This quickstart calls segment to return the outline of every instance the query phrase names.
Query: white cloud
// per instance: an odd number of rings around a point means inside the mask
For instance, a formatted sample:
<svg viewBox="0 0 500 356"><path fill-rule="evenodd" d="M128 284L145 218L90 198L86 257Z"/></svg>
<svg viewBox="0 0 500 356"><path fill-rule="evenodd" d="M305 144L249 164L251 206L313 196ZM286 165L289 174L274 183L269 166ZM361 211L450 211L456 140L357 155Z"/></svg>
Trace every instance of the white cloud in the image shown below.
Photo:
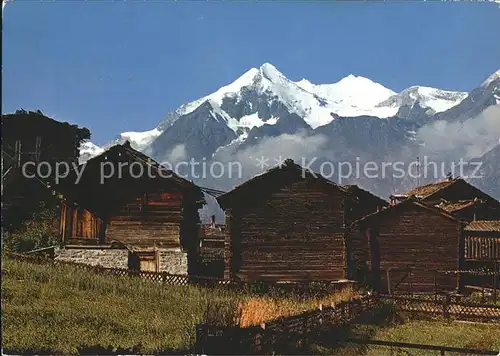
<svg viewBox="0 0 500 356"><path fill-rule="evenodd" d="M464 158L470 158L479 157L500 143L500 105L496 105L488 108L479 115L464 122L455 122L437 121L431 124L426 125L417 131L418 138L425 142L425 150L437 154L453 151Z"/></svg>
<svg viewBox="0 0 500 356"><path fill-rule="evenodd" d="M182 161L187 159L187 154L185 144L180 144L175 146L172 150L167 156L166 161L172 164L174 164L180 161Z"/></svg>

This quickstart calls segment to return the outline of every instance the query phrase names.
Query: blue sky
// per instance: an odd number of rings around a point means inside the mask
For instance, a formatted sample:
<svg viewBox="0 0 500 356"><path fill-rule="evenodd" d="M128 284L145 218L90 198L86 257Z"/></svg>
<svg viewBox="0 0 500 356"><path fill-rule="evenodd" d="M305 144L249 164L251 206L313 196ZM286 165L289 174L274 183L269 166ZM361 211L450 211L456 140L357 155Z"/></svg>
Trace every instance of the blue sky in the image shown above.
<svg viewBox="0 0 500 356"><path fill-rule="evenodd" d="M367 77L397 91L412 85L425 85L444 89L468 91L478 85L489 75L500 68L500 9L498 4L487 3L399 2L394 3L277 1L257 2L140 1L110 2L60 0L56 1L36 1L16 0L4 7L3 34L2 113L12 112L21 107L31 110L38 109L57 120L73 122L91 129L94 143L103 144L120 132L151 129L170 111L187 102L207 94L232 81L249 69L269 61L292 80L306 78L315 83L333 83L351 73Z"/></svg>

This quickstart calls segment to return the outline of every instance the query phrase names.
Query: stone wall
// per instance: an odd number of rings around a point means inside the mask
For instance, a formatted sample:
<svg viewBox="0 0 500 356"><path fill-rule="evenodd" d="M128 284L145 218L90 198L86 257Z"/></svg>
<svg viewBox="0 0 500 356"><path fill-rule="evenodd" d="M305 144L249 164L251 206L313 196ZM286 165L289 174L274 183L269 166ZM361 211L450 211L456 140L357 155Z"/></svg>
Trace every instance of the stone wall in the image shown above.
<svg viewBox="0 0 500 356"><path fill-rule="evenodd" d="M121 268L128 269L128 249L115 249L105 248L99 249L91 248L63 248L56 251L55 259L58 260L84 264L97 265L107 268Z"/></svg>
<svg viewBox="0 0 500 356"><path fill-rule="evenodd" d="M173 274L177 274L188 275L188 262L187 253L183 252L179 249L158 249L159 271Z"/></svg>
<svg viewBox="0 0 500 356"><path fill-rule="evenodd" d="M93 265L99 265L105 268L117 268L128 269L129 250L125 249L95 248L64 248L56 250L55 255L57 260ZM178 248L173 249L160 249L157 251L158 255L158 263L159 271L174 274L188 275L188 260L187 253L182 251Z"/></svg>

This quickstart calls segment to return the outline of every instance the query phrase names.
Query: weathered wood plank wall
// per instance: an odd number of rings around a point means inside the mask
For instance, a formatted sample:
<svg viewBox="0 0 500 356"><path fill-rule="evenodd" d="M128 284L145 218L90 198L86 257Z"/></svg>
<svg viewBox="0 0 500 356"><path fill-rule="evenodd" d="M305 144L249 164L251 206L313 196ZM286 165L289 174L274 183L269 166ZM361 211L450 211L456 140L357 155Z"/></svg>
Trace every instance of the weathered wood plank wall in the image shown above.
<svg viewBox="0 0 500 356"><path fill-rule="evenodd" d="M387 214L376 223L370 234L371 244L371 260L378 259L380 266L377 272L377 267L372 266L372 273L379 275L381 290L387 290L387 276L386 271L392 269L403 269L408 267L412 268L411 282L413 290L433 291L436 283L442 288L453 289L458 286L458 276L441 274L436 274L435 270L451 271L459 269L460 243L461 230L459 222L453 220L425 209L418 208L414 205L408 205L408 207L394 214ZM393 276L391 283L397 283L397 278L404 278L404 272ZM409 280L405 280L402 286L408 286Z"/></svg>
<svg viewBox="0 0 500 356"><path fill-rule="evenodd" d="M310 280L333 280L345 278L346 272L346 259L344 237L344 192L332 189L327 190L315 181L309 180L302 180L287 185L251 206L234 208L228 218L231 241L226 241L226 247L231 249L232 255L226 254L226 262L230 264L233 274L243 280L285 280L289 281Z"/></svg>

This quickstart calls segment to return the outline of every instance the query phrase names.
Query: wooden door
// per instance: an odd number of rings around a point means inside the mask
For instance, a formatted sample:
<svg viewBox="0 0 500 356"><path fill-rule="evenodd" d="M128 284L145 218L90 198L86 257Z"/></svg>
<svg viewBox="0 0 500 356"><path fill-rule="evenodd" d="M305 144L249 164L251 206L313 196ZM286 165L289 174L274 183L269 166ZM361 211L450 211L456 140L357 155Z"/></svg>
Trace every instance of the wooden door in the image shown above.
<svg viewBox="0 0 500 356"><path fill-rule="evenodd" d="M157 272L158 270L158 262L157 255L156 251L149 251L147 252L143 252L137 253L139 260L139 270L142 271L146 271Z"/></svg>
<svg viewBox="0 0 500 356"><path fill-rule="evenodd" d="M157 271L156 264L156 260L146 259L141 259L140 262L140 271L148 271L155 272Z"/></svg>

